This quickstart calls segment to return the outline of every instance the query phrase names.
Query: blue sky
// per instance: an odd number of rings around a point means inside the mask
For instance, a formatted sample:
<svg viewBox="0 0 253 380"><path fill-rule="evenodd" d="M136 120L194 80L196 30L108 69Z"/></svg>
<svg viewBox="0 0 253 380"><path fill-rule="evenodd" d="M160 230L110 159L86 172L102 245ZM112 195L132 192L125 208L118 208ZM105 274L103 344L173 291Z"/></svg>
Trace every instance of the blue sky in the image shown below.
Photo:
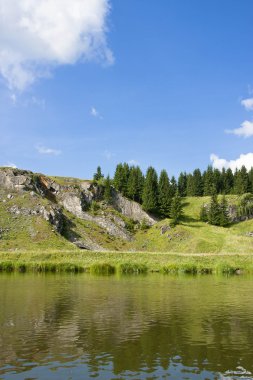
<svg viewBox="0 0 253 380"><path fill-rule="evenodd" d="M190 171L197 167L204 169L211 163L217 167L253 166L253 51L252 47L253 25L253 0L107 0L49 0L40 0L40 9L37 0L31 0L25 9L21 0L16 0L15 10L8 0L0 0L0 106L0 165L14 164L18 167L48 174L74 176L89 179L100 164L104 173L112 175L118 162L138 163L144 171L150 164L159 171L164 167L170 176L184 170ZM71 13L75 4L77 12Z"/></svg>

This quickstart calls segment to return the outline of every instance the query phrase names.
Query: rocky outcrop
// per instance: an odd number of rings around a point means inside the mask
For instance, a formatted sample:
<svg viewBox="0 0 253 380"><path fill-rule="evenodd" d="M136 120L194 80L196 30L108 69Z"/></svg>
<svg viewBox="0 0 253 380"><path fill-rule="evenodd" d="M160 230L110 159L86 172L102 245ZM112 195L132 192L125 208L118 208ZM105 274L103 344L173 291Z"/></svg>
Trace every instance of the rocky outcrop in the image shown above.
<svg viewBox="0 0 253 380"><path fill-rule="evenodd" d="M131 240L131 236L126 230L124 221L120 218L114 215L106 214L102 211L100 215L96 216L90 214L84 210L83 203L83 198L79 195L74 192L69 192L64 194L61 198L60 202L66 210L70 212L79 218L85 220L90 221L95 223L106 230L109 234L126 240Z"/></svg>
<svg viewBox="0 0 253 380"><path fill-rule="evenodd" d="M152 217L145 212L138 203L133 201L129 200L121 195L121 194L115 191L113 193L113 206L123 215L134 220L135 221L142 223L144 220L147 225L151 226L156 222L155 218Z"/></svg>
<svg viewBox="0 0 253 380"><path fill-rule="evenodd" d="M5 168L1 170L0 171L0 187L2 187L9 190L24 190L30 188L32 188L32 172L27 171L23 170L19 170L10 168Z"/></svg>
<svg viewBox="0 0 253 380"><path fill-rule="evenodd" d="M47 221L51 224L55 231L61 234L63 232L64 226L64 216L61 208L56 206L52 206L48 209L44 206L39 206L39 205L33 208L17 207L19 206L13 205L8 210L11 214L15 215L34 216L41 216Z"/></svg>

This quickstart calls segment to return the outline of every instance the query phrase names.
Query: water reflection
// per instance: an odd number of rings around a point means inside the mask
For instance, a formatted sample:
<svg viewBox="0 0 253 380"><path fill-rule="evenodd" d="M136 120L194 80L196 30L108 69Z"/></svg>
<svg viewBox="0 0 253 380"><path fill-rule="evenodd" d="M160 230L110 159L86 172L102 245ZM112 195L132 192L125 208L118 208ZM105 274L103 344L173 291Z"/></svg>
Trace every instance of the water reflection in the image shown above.
<svg viewBox="0 0 253 380"><path fill-rule="evenodd" d="M174 277L158 275L121 277L95 277L87 275L9 275L1 274L0 279L0 379L79 379L83 378L116 379L132 378L137 379L253 379L253 350L252 346L253 330L252 277L216 277L212 276L188 277Z"/></svg>

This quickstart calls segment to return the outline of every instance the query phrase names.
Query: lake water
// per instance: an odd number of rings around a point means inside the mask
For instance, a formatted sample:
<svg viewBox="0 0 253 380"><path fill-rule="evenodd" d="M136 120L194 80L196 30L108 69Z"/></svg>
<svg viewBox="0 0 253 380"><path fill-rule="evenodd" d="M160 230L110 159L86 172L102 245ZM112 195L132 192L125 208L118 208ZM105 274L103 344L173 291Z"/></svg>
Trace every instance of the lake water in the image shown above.
<svg viewBox="0 0 253 380"><path fill-rule="evenodd" d="M21 379L59 380L82 379L238 379L253 379L253 277L242 276L226 277L218 277L206 275L193 277L187 276L166 276L155 274L144 276L114 276L68 275L0 274L0 379L16 380Z"/></svg>

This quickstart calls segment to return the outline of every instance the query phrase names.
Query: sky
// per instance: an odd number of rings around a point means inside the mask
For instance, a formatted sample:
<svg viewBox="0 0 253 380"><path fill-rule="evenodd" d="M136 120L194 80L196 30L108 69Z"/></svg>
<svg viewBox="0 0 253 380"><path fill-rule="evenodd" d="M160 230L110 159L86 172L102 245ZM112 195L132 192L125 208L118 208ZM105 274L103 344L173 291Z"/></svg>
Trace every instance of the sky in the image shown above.
<svg viewBox="0 0 253 380"><path fill-rule="evenodd" d="M113 175L117 163L122 162L140 166L144 172L151 164L158 172L164 168L170 176L199 168L203 170L210 164L218 168L253 167L253 51L252 47L253 27L253 0L245 0L25 0L0 0L0 166L12 166L52 175L91 178L99 164L104 174Z"/></svg>

